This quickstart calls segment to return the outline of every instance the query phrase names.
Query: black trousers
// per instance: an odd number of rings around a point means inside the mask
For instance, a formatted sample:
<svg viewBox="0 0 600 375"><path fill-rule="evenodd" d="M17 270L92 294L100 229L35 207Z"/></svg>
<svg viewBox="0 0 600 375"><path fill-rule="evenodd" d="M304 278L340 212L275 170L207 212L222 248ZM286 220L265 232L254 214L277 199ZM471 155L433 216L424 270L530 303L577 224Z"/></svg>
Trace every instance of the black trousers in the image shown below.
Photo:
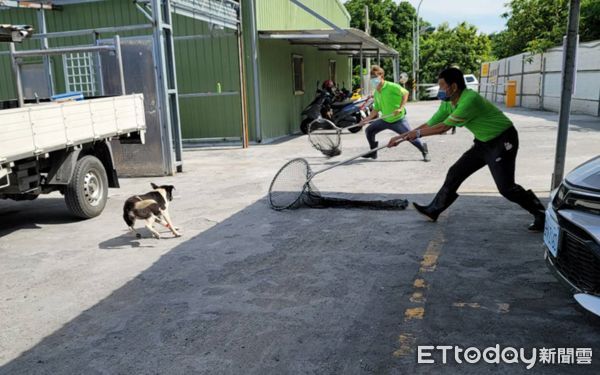
<svg viewBox="0 0 600 375"><path fill-rule="evenodd" d="M516 203L534 215L538 215L544 211L544 207L532 191L527 191L521 186L515 183L515 166L519 143L518 134L515 127L511 127L493 139L484 143L474 139L474 145L459 158L449 170L444 183L438 194L445 197L455 196L459 187L467 178L480 169L487 165L490 170L496 185L500 193L509 200Z"/></svg>

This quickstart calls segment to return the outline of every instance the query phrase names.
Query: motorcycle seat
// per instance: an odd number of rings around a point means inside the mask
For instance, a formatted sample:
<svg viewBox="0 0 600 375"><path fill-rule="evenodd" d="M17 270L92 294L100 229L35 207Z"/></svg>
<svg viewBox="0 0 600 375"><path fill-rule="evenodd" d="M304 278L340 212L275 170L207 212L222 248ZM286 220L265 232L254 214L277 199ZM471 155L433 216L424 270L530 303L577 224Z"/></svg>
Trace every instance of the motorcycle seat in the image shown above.
<svg viewBox="0 0 600 375"><path fill-rule="evenodd" d="M353 101L348 99L341 102L336 102L331 104L331 107L334 108L341 108L353 103L355 102Z"/></svg>

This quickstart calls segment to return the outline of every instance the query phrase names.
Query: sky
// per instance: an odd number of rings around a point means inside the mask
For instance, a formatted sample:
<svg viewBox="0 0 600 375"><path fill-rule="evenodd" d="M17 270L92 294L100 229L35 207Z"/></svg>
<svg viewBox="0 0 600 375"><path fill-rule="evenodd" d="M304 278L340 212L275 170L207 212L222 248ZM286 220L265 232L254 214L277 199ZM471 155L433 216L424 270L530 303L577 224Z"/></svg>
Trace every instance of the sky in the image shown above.
<svg viewBox="0 0 600 375"><path fill-rule="evenodd" d="M509 0L423 0L420 10L420 15L422 19L426 20L436 26L444 22L448 22L452 27L463 21L473 24L482 32L487 34L499 31L505 28L505 20L499 16L506 11L504 4ZM408 0L416 9L420 0Z"/></svg>
<svg viewBox="0 0 600 375"><path fill-rule="evenodd" d="M420 10L420 17L436 26L441 23L446 22L453 26L463 21L473 24L481 31L485 33L490 33L502 30L505 26L505 20L499 16L506 11L504 4L509 0L423 0ZM416 9L420 0L408 0Z"/></svg>

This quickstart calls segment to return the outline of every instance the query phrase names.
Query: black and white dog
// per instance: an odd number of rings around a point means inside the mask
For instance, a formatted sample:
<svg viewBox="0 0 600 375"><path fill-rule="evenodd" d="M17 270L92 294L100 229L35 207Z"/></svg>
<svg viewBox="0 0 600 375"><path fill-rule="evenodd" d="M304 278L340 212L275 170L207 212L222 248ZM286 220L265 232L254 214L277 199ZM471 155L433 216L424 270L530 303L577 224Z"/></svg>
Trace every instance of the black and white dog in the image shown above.
<svg viewBox="0 0 600 375"><path fill-rule="evenodd" d="M162 225L170 229L173 234L177 237L181 236L177 227L173 226L168 211L169 202L173 200L172 192L175 188L171 185L166 185L158 186L152 182L151 185L154 190L146 194L133 196L126 200L123 209L123 218L130 230L135 234L137 238L141 238L141 234L136 231L133 226L134 226L136 219L145 220L146 226L155 238L159 239L160 235L153 227L154 223L158 222Z"/></svg>

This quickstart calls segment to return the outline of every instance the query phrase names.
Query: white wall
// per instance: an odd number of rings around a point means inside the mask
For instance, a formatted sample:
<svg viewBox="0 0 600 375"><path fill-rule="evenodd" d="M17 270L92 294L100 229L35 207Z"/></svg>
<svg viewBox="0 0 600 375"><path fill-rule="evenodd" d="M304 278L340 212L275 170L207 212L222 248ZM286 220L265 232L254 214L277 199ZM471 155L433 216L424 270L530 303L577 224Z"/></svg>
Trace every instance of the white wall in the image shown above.
<svg viewBox="0 0 600 375"><path fill-rule="evenodd" d="M559 112L560 100L563 55L562 46L551 49L542 54L531 55L527 54L520 54L496 61L489 62L489 72L487 76L482 76L480 80L480 92L490 100L498 102L505 102L505 85L509 79L517 82L517 105L529 108L542 109ZM577 66L576 89L572 99L571 109L573 113L579 113L600 116L600 40L586 43L580 43L578 51Z"/></svg>

